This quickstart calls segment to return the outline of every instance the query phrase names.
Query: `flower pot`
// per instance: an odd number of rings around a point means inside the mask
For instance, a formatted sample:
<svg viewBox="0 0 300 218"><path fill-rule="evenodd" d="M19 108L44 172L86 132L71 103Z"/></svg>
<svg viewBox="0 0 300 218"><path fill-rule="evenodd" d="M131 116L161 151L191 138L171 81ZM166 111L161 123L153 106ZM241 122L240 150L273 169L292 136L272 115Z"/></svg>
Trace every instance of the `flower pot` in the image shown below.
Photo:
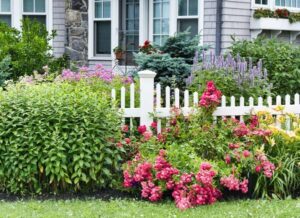
<svg viewBox="0 0 300 218"><path fill-rule="evenodd" d="M123 52L121 51L117 52L115 52L115 56L117 60L121 60L123 57Z"/></svg>

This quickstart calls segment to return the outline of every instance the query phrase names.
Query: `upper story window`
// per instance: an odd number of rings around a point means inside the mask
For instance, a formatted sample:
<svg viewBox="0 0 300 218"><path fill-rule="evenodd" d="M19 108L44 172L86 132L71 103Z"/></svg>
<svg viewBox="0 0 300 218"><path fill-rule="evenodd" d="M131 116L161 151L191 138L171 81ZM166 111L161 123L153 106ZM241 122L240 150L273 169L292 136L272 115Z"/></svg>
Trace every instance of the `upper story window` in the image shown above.
<svg viewBox="0 0 300 218"><path fill-rule="evenodd" d="M181 16L197 16L198 14L198 0L178 0L178 15Z"/></svg>
<svg viewBox="0 0 300 218"><path fill-rule="evenodd" d="M169 0L153 0L153 42L158 45L163 45L169 36L169 9L170 11L169 4Z"/></svg>
<svg viewBox="0 0 300 218"><path fill-rule="evenodd" d="M23 0L23 18L28 18L33 20L37 20L37 21L42 23L46 25L47 24L46 19L47 21L46 6L46 0Z"/></svg>
<svg viewBox="0 0 300 218"><path fill-rule="evenodd" d="M11 25L11 0L0 0L0 22L2 22L7 23L10 27Z"/></svg>
<svg viewBox="0 0 300 218"><path fill-rule="evenodd" d="M255 0L255 4L262 5L268 5L268 0Z"/></svg>
<svg viewBox="0 0 300 218"><path fill-rule="evenodd" d="M94 26L94 34L95 40L94 38L95 43L94 54L97 55L106 54L110 54L111 52L111 1L109 0L95 0L95 5Z"/></svg>
<svg viewBox="0 0 300 218"><path fill-rule="evenodd" d="M276 0L275 3L276 6L287 7L289 7L300 8L300 0Z"/></svg>
<svg viewBox="0 0 300 218"><path fill-rule="evenodd" d="M178 32L182 32L188 29L191 33L192 36L194 36L198 34L198 20L199 22L198 13L198 0L178 0L178 13L177 30Z"/></svg>

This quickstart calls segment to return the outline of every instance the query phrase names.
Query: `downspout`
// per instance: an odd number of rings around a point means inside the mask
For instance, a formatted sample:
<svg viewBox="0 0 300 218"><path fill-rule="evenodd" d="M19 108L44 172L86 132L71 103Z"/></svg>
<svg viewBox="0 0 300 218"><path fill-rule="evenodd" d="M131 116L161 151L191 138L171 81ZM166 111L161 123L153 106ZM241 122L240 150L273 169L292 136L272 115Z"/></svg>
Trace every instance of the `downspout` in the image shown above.
<svg viewBox="0 0 300 218"><path fill-rule="evenodd" d="M223 7L222 0L216 0L217 5L216 12L216 42L215 53L216 55L220 55L221 51L222 35L222 22Z"/></svg>

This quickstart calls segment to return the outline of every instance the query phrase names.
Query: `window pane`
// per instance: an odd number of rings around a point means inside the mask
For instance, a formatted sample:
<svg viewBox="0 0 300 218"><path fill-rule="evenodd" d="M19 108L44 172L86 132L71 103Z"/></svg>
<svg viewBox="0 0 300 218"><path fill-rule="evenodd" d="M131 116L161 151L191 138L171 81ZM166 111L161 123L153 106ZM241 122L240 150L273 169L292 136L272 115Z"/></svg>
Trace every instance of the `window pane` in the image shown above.
<svg viewBox="0 0 300 218"><path fill-rule="evenodd" d="M110 18L110 2L104 2L103 5L104 10L103 11L103 18Z"/></svg>
<svg viewBox="0 0 300 218"><path fill-rule="evenodd" d="M33 1L35 0L23 0L23 8L24 12L34 12L34 5Z"/></svg>
<svg viewBox="0 0 300 218"><path fill-rule="evenodd" d="M127 18L134 18L135 14L134 13L134 5L132 4L127 4Z"/></svg>
<svg viewBox="0 0 300 218"><path fill-rule="evenodd" d="M9 15L0 15L0 22L2 22L8 24L10 27L11 25L11 16Z"/></svg>
<svg viewBox="0 0 300 218"><path fill-rule="evenodd" d="M198 20L196 19L182 19L178 20L178 30L179 32L183 32L187 30L188 29L189 29L189 33L190 31L192 37L198 34Z"/></svg>
<svg viewBox="0 0 300 218"><path fill-rule="evenodd" d="M24 19L27 18L33 21L33 20L41 23L45 25L46 25L46 16L44 15L24 15L23 17Z"/></svg>
<svg viewBox="0 0 300 218"><path fill-rule="evenodd" d="M276 6L280 6L280 0L276 0L275 2Z"/></svg>
<svg viewBox="0 0 300 218"><path fill-rule="evenodd" d="M111 22L109 21L97 21L99 22L95 22L95 34L96 40L95 38L96 44L96 54L110 54L111 52Z"/></svg>
<svg viewBox="0 0 300 218"><path fill-rule="evenodd" d="M198 14L198 0L189 0L189 15L193 15L197 16Z"/></svg>
<svg viewBox="0 0 300 218"><path fill-rule="evenodd" d="M154 36L153 39L154 44L156 45L160 45L160 38L162 37L158 36Z"/></svg>
<svg viewBox="0 0 300 218"><path fill-rule="evenodd" d="M169 16L169 3L167 2L168 3L163 3L162 6L162 17L164 18L168 18Z"/></svg>
<svg viewBox="0 0 300 218"><path fill-rule="evenodd" d="M154 20L154 34L160 34L161 32L161 21L159 20Z"/></svg>
<svg viewBox="0 0 300 218"><path fill-rule="evenodd" d="M300 8L300 0L297 0L297 7Z"/></svg>
<svg viewBox="0 0 300 218"><path fill-rule="evenodd" d="M169 19L163 19L162 22L162 34L169 34Z"/></svg>
<svg viewBox="0 0 300 218"><path fill-rule="evenodd" d="M179 0L178 3L179 1L178 12L179 16L186 16L187 14L187 0Z"/></svg>
<svg viewBox="0 0 300 218"><path fill-rule="evenodd" d="M262 0L262 4L265 5L269 4L268 3L268 0Z"/></svg>
<svg viewBox="0 0 300 218"><path fill-rule="evenodd" d="M132 30L130 31L134 30L135 26L134 25L134 20L127 20L126 23L126 28L127 32L129 30Z"/></svg>
<svg viewBox="0 0 300 218"><path fill-rule="evenodd" d="M35 12L45 12L45 0L35 0Z"/></svg>
<svg viewBox="0 0 300 218"><path fill-rule="evenodd" d="M95 5L95 18L102 18L103 17L102 12L102 3L100 2L96 2Z"/></svg>
<svg viewBox="0 0 300 218"><path fill-rule="evenodd" d="M161 17L160 3L154 3L154 18L157 18Z"/></svg>
<svg viewBox="0 0 300 218"><path fill-rule="evenodd" d="M1 12L10 12L11 11L10 8L10 0L2 0L1 5Z"/></svg>

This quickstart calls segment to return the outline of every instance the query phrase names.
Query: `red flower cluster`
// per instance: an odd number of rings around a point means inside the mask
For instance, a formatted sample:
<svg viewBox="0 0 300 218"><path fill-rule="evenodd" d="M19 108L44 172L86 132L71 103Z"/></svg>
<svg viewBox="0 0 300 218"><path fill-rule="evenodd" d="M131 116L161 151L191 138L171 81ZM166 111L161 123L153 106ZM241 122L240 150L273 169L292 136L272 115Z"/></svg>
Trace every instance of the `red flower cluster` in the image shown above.
<svg viewBox="0 0 300 218"><path fill-rule="evenodd" d="M133 187L134 184L140 184L142 189L141 194L143 198L147 198L151 201L157 201L161 199L164 191L168 190L172 191L172 195L175 200L177 207L183 210L194 206L213 203L221 196L221 192L213 186L213 179L216 174L212 169L212 166L208 163L202 163L196 176L192 173L180 173L180 171L172 166L166 159L166 151L161 150L155 161L154 166L147 162L138 163L133 171L135 175L131 175L128 170L123 171L124 181L123 185L128 188ZM136 158L133 162L137 163L140 158ZM132 167L132 162L129 162L127 166Z"/></svg>
<svg viewBox="0 0 300 218"><path fill-rule="evenodd" d="M204 92L201 97L199 104L200 107L211 108L217 107L220 102L222 94L221 91L216 88L213 81L208 81L210 82L207 82L206 90Z"/></svg>
<svg viewBox="0 0 300 218"><path fill-rule="evenodd" d="M269 161L267 157L263 154L258 154L260 155L257 155L256 159L257 159L259 163L256 167L256 169L255 167L256 172L261 172L263 170L264 175L269 178L271 178L273 175L275 169L275 165Z"/></svg>
<svg viewBox="0 0 300 218"><path fill-rule="evenodd" d="M288 18L290 13L287 9L278 9L275 11L275 15L276 15L280 18Z"/></svg>
<svg viewBox="0 0 300 218"><path fill-rule="evenodd" d="M142 134L147 131L147 127L144 125L138 127L138 131L141 135Z"/></svg>
<svg viewBox="0 0 300 218"><path fill-rule="evenodd" d="M222 177L220 180L220 184L232 191L241 191L243 193L247 193L248 191L248 180L246 179L244 179L241 183L238 178L236 178L232 173L230 176L226 177Z"/></svg>

